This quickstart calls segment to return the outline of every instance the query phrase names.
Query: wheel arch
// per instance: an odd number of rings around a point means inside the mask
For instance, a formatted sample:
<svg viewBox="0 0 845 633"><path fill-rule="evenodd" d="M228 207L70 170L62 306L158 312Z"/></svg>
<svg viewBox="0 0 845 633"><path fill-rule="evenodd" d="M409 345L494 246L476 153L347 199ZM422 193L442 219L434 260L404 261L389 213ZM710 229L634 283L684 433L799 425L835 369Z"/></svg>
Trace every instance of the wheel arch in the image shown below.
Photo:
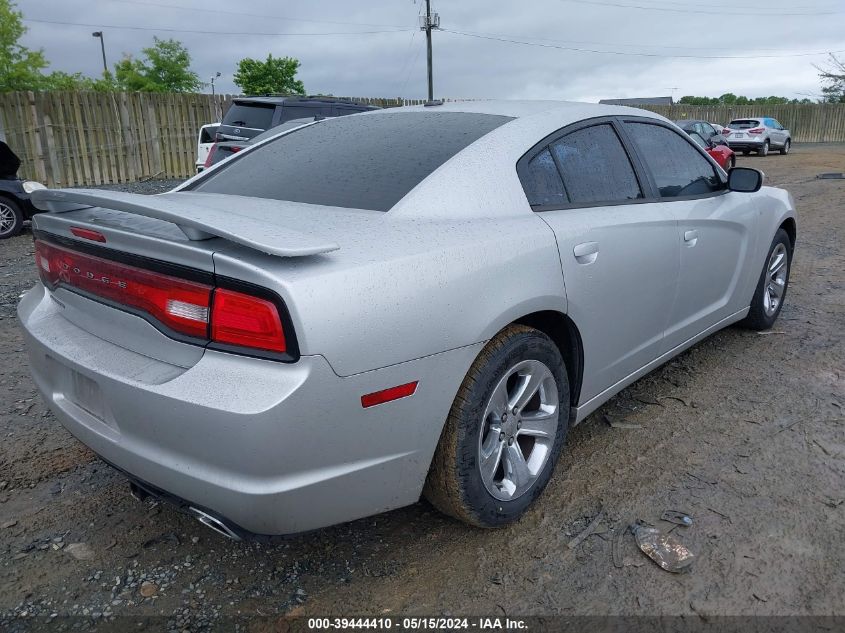
<svg viewBox="0 0 845 633"><path fill-rule="evenodd" d="M789 237L791 246L794 249L796 243L797 235L797 227L795 219L791 217L788 217L780 224L779 229L785 230Z"/></svg>
<svg viewBox="0 0 845 633"><path fill-rule="evenodd" d="M570 392L570 406L575 408L578 404L583 377L584 357L583 342L578 327L568 315L554 310L543 310L527 314L517 319L513 323L529 326L541 331L551 338L558 348L564 360L567 370Z"/></svg>

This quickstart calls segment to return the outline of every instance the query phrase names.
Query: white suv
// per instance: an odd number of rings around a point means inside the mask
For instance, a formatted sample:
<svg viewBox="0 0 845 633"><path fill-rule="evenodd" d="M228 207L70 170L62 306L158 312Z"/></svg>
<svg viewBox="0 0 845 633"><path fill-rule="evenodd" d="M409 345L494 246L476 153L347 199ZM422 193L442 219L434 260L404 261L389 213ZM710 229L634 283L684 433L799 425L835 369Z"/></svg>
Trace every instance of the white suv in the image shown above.
<svg viewBox="0 0 845 633"><path fill-rule="evenodd" d="M723 132L731 149L735 151L740 151L747 156L752 150L757 152L760 156L766 156L770 149L778 149L782 155L788 154L791 147L791 132L786 129L775 119L768 117L753 117L737 119L730 122Z"/></svg>

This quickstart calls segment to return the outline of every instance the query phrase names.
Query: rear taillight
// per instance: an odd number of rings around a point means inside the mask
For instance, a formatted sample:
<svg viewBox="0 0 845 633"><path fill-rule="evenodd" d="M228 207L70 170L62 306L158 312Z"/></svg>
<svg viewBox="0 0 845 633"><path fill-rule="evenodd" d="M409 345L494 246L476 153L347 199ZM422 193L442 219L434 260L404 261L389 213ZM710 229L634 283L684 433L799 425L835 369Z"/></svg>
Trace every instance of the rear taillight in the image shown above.
<svg viewBox="0 0 845 633"><path fill-rule="evenodd" d="M211 146L211 147L207 156L204 163L204 168L209 168L213 163L213 157L218 148L216 143Z"/></svg>
<svg viewBox="0 0 845 633"><path fill-rule="evenodd" d="M211 324L211 338L215 343L260 349L281 353L287 350L284 331L276 305L270 301L231 290L217 288L214 293Z"/></svg>
<svg viewBox="0 0 845 633"><path fill-rule="evenodd" d="M765 129L765 128L761 127L760 128L756 128L750 129L746 132L750 135L756 135L764 133Z"/></svg>
<svg viewBox="0 0 845 633"><path fill-rule="evenodd" d="M36 239L36 254L39 273L44 284L52 288L62 286L115 303L135 311L140 311L175 332L197 338L206 338L212 287L65 249Z"/></svg>
<svg viewBox="0 0 845 633"><path fill-rule="evenodd" d="M41 280L50 290L60 286L95 299L100 299L161 325L161 329L190 337L200 344L215 343L228 347L245 348L285 354L289 348L278 306L272 301L246 293L217 287L67 249L39 239L35 241L35 258Z"/></svg>

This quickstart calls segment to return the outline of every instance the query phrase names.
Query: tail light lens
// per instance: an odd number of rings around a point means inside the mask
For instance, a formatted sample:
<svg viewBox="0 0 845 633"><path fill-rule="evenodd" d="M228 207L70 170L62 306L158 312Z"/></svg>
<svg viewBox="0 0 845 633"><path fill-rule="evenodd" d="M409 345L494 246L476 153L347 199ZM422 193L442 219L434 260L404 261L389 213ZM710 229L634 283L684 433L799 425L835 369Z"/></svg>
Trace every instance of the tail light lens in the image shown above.
<svg viewBox="0 0 845 633"><path fill-rule="evenodd" d="M211 147L207 156L204 163L204 168L209 168L213 163L213 157L217 150L217 145L215 142Z"/></svg>
<svg viewBox="0 0 845 633"><path fill-rule="evenodd" d="M765 128L759 127L760 128L756 128L750 129L746 132L750 135L755 135L762 134L765 130Z"/></svg>
<svg viewBox="0 0 845 633"><path fill-rule="evenodd" d="M36 255L39 273L44 284L51 288L61 285L144 313L175 332L193 337L203 338L207 336L209 310L212 287L73 251L36 240Z"/></svg>
<svg viewBox="0 0 845 633"><path fill-rule="evenodd" d="M276 305L267 300L227 289L217 288L214 293L211 326L211 340L217 343L260 349L281 353L286 352L286 343L284 331Z"/></svg>
<svg viewBox="0 0 845 633"><path fill-rule="evenodd" d="M203 344L213 343L225 346L285 354L290 348L277 304L261 297L192 281L79 252L37 239L35 243L35 256L40 279L50 290L61 286L89 297L102 300L128 310L163 326L164 330L187 336Z"/></svg>

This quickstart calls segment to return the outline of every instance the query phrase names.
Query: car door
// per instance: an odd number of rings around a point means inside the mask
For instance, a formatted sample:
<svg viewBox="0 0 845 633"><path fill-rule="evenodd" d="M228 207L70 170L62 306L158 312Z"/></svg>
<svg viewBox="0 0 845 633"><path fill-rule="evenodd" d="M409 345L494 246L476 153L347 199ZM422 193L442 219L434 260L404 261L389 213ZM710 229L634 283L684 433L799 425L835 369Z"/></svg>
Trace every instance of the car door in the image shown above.
<svg viewBox="0 0 845 633"><path fill-rule="evenodd" d="M771 128L771 134L774 139L777 146L782 147L785 143L786 139L786 135L785 131L783 127L777 120L773 119L768 119L767 121Z"/></svg>
<svg viewBox="0 0 845 633"><path fill-rule="evenodd" d="M676 295L671 307L664 342L664 351L671 350L746 307L751 298L744 286L742 271L750 269L758 210L749 195L728 191L722 175L700 149L687 137L657 120L625 119L624 131L632 141L653 182L665 209L677 222L677 244L680 266Z"/></svg>
<svg viewBox="0 0 845 633"><path fill-rule="evenodd" d="M543 141L521 159L518 170L533 208L555 233L563 271L570 316L579 328L584 348L584 365L581 404L589 401L656 358L660 351L667 318L674 296L678 273L677 231L674 220L663 204L649 202L649 190L640 182L641 178L620 138L616 122L610 119L599 119L567 128Z"/></svg>

